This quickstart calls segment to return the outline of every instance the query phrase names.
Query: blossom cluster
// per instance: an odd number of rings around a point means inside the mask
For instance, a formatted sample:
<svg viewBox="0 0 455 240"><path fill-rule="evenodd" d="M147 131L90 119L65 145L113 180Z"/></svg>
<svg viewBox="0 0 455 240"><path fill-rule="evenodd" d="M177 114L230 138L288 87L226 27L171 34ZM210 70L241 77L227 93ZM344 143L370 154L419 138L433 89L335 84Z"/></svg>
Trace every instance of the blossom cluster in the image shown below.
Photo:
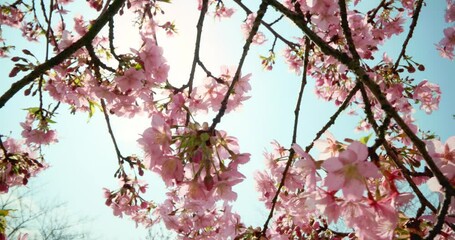
<svg viewBox="0 0 455 240"><path fill-rule="evenodd" d="M46 71L25 90L24 95L39 96L40 106L28 108L25 121L21 123L23 141L10 139L0 142L0 193L6 193L11 186L27 184L28 179L47 167L36 153L41 147L58 141L56 131L52 128L54 113L59 105L52 109L43 107L43 92L55 101L69 105L72 112L86 112L91 117L98 109L104 113L109 128L109 116L134 118L139 115L150 117L150 125L136 141L145 154L141 159L135 156L123 157L114 140L119 167L115 175L120 183L118 189L104 189L105 203L117 217L129 216L134 222L149 227L161 221L183 239L343 239L387 239L425 236L437 222L445 221L440 236L453 236L455 201L451 200L445 218L440 221L435 207L422 201L421 189L427 187L438 194L442 203L445 190L433 169L428 171L422 152L400 122L391 119L390 111L401 117L412 133L418 135L420 130L413 116L416 105L428 115L439 108L441 88L425 79L417 83L408 74L425 70L425 66L406 54L400 54L395 63L386 53L379 55L381 46L392 37L402 34L407 20L414 17L417 2L413 0L381 1L377 7L365 13L355 9L360 0L349 3L352 10L343 13L338 0L284 0L284 7L293 14L297 14L305 24L327 47L360 61L360 66L384 96L379 100L368 87L353 93L359 85L359 76L348 66L340 63L339 57L329 54L308 36L293 38L297 43L285 40L284 60L292 71L299 75L306 65L304 74L311 76L317 96L338 106L351 105L351 115L361 115L356 131L361 132L375 131L375 144L367 145L372 134L359 140L345 139L342 143L327 131L324 138L311 142L318 150L317 158L295 143L288 149L274 141L272 153L265 153L267 169L256 173L255 177L259 198L271 212L272 223L263 230L245 226L231 207L238 197L233 188L245 179L239 168L250 160L250 154L241 152L238 140L224 131L216 128L216 120L211 124L197 120L200 115L217 114L215 119L238 109L249 99L251 74L242 75L240 67L221 66L218 74L213 74L196 57L193 63L201 68L208 77L195 80L192 71L189 82L180 87L174 86L174 79L169 79L171 67L164 56L164 49L158 45L157 32L162 30L169 38L177 34L175 23L157 13L165 13L160 7L161 1L127 0L120 9L120 15L127 13L135 15L142 44L124 53L116 52L111 25L107 37L97 35L73 54ZM11 4L0 4L0 25L18 29L27 41L38 41L45 31L50 50L57 55L72 47L91 30L93 21L77 15L72 18L73 24L63 22L69 12L65 7L73 0L59 0L51 7L62 19L54 29L48 21L49 31L33 17L34 10L21 0ZM443 143L431 136L422 135L431 159L453 188L455 184L455 136ZM145 171L150 171L160 176L167 189L165 202L157 203L144 199L149 185L141 179ZM235 11L225 0L197 0L199 11L205 3L209 7L208 14L219 20L231 17ZM453 59L455 27L444 29L444 38L436 45L442 56ZM10 77L36 68L30 59L37 58L28 50L24 50L25 57L12 57L15 66L10 73ZM245 39L250 36L257 13L247 11L246 19L240 26ZM275 39L269 57L261 57L265 69L272 70L275 59L274 49L277 40L284 37L275 33ZM106 13L105 0L90 0L86 3L97 12ZM446 23L455 21L455 2L447 0ZM11 48L0 36L0 57L7 57ZM419 201L423 205L413 217L405 207ZM256 32L252 44L265 44L267 39L263 32ZM336 231L333 226L345 226L346 232ZM343 29L342 18L347 21L349 29ZM391 110L386 110L384 102L390 103ZM409 184L414 193L401 185ZM348 31L352 39L345 37Z"/></svg>
<svg viewBox="0 0 455 240"><path fill-rule="evenodd" d="M29 147L25 147L24 141L18 141L12 138L7 138L5 141L1 142L0 159L0 193L7 193L11 187L16 186L26 185L31 177L33 177L43 170L47 168L47 165L40 160Z"/></svg>
<svg viewBox="0 0 455 240"><path fill-rule="evenodd" d="M444 36L444 38L437 44L437 48L439 51L441 56L449 59L453 59L454 57L455 43L455 26L452 26L448 27L443 30ZM447 0L447 7L445 15L445 21L448 23L453 23L455 20L455 1L451 0Z"/></svg>

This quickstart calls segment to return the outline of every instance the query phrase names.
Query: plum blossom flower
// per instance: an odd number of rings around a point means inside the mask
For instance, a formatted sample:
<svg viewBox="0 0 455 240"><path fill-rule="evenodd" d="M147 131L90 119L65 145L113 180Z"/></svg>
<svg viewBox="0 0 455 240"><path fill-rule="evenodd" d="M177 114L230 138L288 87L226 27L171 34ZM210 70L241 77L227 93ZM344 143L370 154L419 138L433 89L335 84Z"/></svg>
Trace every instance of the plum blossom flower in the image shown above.
<svg viewBox="0 0 455 240"><path fill-rule="evenodd" d="M433 159L441 171L449 180L453 185L455 182L455 136L453 136L448 138L444 144L437 140L431 140L427 142L427 148L430 155ZM440 191L441 187L435 177L433 177L428 180L427 184L429 185L431 190L436 191Z"/></svg>
<svg viewBox="0 0 455 240"><path fill-rule="evenodd" d="M455 44L455 26L453 26L444 29L444 37L436 46L439 51L441 56L448 59L453 60L454 56Z"/></svg>
<svg viewBox="0 0 455 240"><path fill-rule="evenodd" d="M171 135L170 126L165 122L165 117L158 113L152 116L152 127L146 129L142 135L142 138L138 139L138 142L142 147L148 156L146 157L150 160L146 164L149 169L153 169L162 164L164 160L163 155L169 151L169 147L171 142Z"/></svg>
<svg viewBox="0 0 455 240"><path fill-rule="evenodd" d="M417 100L421 102L421 104L420 108L424 110L427 114L429 114L433 111L438 109L439 105L441 92L439 86L436 84L431 83L426 80L424 80L416 86L414 91L413 98L413 99Z"/></svg>
<svg viewBox="0 0 455 240"><path fill-rule="evenodd" d="M308 153L304 152L302 148L297 144L293 144L292 148L294 149L294 150L301 158L295 162L295 166L296 170L299 174L299 176L303 177L305 179L304 183L307 190L315 190L316 186L316 184L319 179L316 172L316 164L314 160Z"/></svg>
<svg viewBox="0 0 455 240"><path fill-rule="evenodd" d="M127 70L126 70L123 75L116 78L115 80L117 84L121 91L125 92L129 90L136 90L140 89L143 85L142 79L143 81L145 77L145 76L143 71L134 69L135 68L131 68Z"/></svg>
<svg viewBox="0 0 455 240"><path fill-rule="evenodd" d="M228 18L232 16L235 12L235 9L231 8L227 8L222 2L220 5L217 5L215 13L215 17L220 19L223 18Z"/></svg>
<svg viewBox="0 0 455 240"><path fill-rule="evenodd" d="M314 146L320 151L319 159L322 160L338 155L339 151L341 150L341 146L340 145L336 140L334 136L328 131L327 131L323 135L327 138L325 139L319 139L314 142Z"/></svg>
<svg viewBox="0 0 455 240"><path fill-rule="evenodd" d="M36 154L29 148L24 148L24 146L27 146L24 141L18 141L12 138L8 138L0 144L5 148L0 150L0 193L7 193L10 187L17 186L26 185L28 182L28 178L36 176L40 172L48 167L44 162L37 160Z"/></svg>
<svg viewBox="0 0 455 240"><path fill-rule="evenodd" d="M447 7L445 15L445 21L449 23L455 21L455 1L451 0L447 0Z"/></svg>
<svg viewBox="0 0 455 240"><path fill-rule="evenodd" d="M366 146L358 141L355 141L350 144L346 150L342 152L336 157L332 157L324 161L322 165L327 171L327 175L324 182L328 189L328 191L334 191L341 189L345 198L358 198L362 196L366 188L365 185L365 178L379 178L380 175L376 166L372 163L366 161L368 154L368 150Z"/></svg>
<svg viewBox="0 0 455 240"><path fill-rule="evenodd" d="M242 23L242 31L245 38L246 39L247 39L252 29L254 21L256 17L256 13L252 13L248 15L247 19L243 25ZM253 38L252 43L259 45L263 44L267 40L265 36L262 32L258 31L254 37Z"/></svg>
<svg viewBox="0 0 455 240"><path fill-rule="evenodd" d="M30 114L27 114L26 120L19 125L21 125L23 129L22 134L22 138L23 136L27 144L31 145L29 144L47 145L53 143L58 142L57 137L55 130L48 129L48 123L45 121L40 121L38 128L34 128L33 125L34 121L36 120L35 116L29 113Z"/></svg>

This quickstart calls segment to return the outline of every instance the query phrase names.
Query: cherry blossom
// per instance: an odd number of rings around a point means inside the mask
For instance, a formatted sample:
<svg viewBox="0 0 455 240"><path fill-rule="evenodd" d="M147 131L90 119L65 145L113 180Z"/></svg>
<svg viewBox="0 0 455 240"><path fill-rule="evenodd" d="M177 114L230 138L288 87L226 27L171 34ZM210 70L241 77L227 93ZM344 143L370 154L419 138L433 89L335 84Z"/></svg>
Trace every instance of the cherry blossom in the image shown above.
<svg viewBox="0 0 455 240"><path fill-rule="evenodd" d="M393 37L403 35L416 29L408 23L418 19L420 0L382 1L369 5L361 1L309 0L262 1L257 13L239 1L197 0L198 10L207 5L209 11L200 13L194 49L195 53L189 80L183 83L171 73L184 71L163 56L175 53L160 37L164 35L179 38L178 25L167 12L167 7L178 7L178 2L139 0L87 0L87 9L99 14L93 19L72 11L70 0L60 0L45 8L53 15L36 16L37 9L20 0L0 4L0 30L13 31L27 41L46 45L46 57L27 49L14 49L13 40L0 35L0 58L10 57L14 65L7 80L17 81L11 90L25 81L24 95L38 105L28 107L26 119L20 123L22 140L16 140L9 136L0 140L0 193L6 193L10 187L24 185L48 165L43 161L42 146L59 142L54 126L54 117L61 102L73 113L83 112L91 117L99 111L103 115L115 146L117 170L114 175L120 183L115 190L104 188L105 204L112 209L114 216L131 218L137 225L150 227L161 222L181 239L403 239L415 235L441 238L454 235L448 223L453 223L454 205L453 197L454 173L455 137L450 137L443 143L420 127L414 115L419 109L428 114L438 109L442 94L439 86L426 80L414 80L416 71L425 71L426 62L416 58L405 44L399 44L397 54L382 47ZM311 90L305 90L299 99L311 94L338 107L338 112L330 118L307 147L301 148L304 137L296 135L302 127L297 121L300 109L296 107L295 133L289 146L272 141L272 151L264 153L265 169L256 172L254 176L259 201L263 202L270 216L262 227L246 226L233 208L238 198L236 186L246 179L241 167L256 155L240 151L242 143L219 123L231 113L240 109L252 95L252 74L243 74L246 68L243 64L250 47L269 54L259 58L260 64L268 71L278 71L275 52L282 52L282 58L290 71L298 75L305 74ZM254 34L252 46L245 45L239 65L227 67L231 60L221 54L215 62L206 63L204 45L208 43L201 28L206 20L217 23L245 11L243 22L236 21L244 38ZM149 126L138 137L137 143L144 154L124 156L120 149L110 125L110 117L134 118L140 115L150 118ZM117 45L118 35L111 21L116 14L135 17L135 23L130 25L140 42L126 50ZM158 175L166 187L166 199L160 203L146 200L145 193L154 187L141 179L148 170ZM360 137L342 136L338 138L327 131L343 111L358 124L354 130ZM455 28L451 25L443 30L444 37L436 46L442 56L453 60L455 44ZM455 21L454 0L447 0L444 18L449 24ZM435 200L420 195L419 190L427 186L440 197ZM421 203L418 213L407 210L406 205ZM445 223L436 216L439 209L447 209L444 217ZM259 32L253 32L253 22L260 18ZM331 228L339 225L348 232L337 232ZM431 236L432 228L437 230L437 236ZM278 12L274 15L263 6Z"/></svg>
<svg viewBox="0 0 455 240"><path fill-rule="evenodd" d="M378 178L380 176L376 167L373 163L367 161L368 153L367 147L359 142L354 142L349 145L347 149L340 153L337 157L333 157L326 159L322 165L327 171L327 176L324 180L324 184L328 187L328 191L332 191L341 189L345 198L358 198L362 196L366 188L365 185L366 178Z"/></svg>

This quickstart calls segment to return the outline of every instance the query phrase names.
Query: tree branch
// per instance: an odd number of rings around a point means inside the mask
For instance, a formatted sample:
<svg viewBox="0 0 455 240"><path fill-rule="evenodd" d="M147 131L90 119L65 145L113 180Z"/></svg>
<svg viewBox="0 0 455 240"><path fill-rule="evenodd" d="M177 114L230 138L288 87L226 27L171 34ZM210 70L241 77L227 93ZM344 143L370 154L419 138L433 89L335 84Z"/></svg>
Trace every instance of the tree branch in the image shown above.
<svg viewBox="0 0 455 240"><path fill-rule="evenodd" d="M281 15L278 19L269 24L264 21L261 20L261 24L267 28L275 37L279 39L290 47L292 48L300 45L296 43L290 41L285 38L280 34L273 29L272 26L274 24L283 18L283 15ZM241 0L234 0L247 14L251 14L252 12L248 7L241 2Z"/></svg>
<svg viewBox="0 0 455 240"><path fill-rule="evenodd" d="M409 127L389 102L384 95L378 84L373 81L368 74L365 68L361 66L359 62L354 60L345 53L339 51L333 48L329 45L314 32L306 26L306 23L303 18L288 9L276 0L265 0L285 15L297 25L321 50L324 54L335 57L340 62L348 67L348 69L358 76L360 81L364 83L372 93L381 105L382 109L395 120L395 121L410 139L421 154L427 164L438 180L441 185L448 189L451 194L455 192L453 187L434 162L426 149L426 145Z"/></svg>
<svg viewBox="0 0 455 240"><path fill-rule="evenodd" d="M265 14L267 10L268 5L266 0L262 0L262 2L259 7L256 17L251 30L247 39L243 47L243 51L235 74L231 84L225 96L221 103L221 107L216 116L213 120L212 124L210 127L209 132L213 132L216 126L221 120L227 108L227 105L230 95L233 91L235 85L240 78L241 70L243 66L245 60L254 36L255 36L259 28L260 23Z"/></svg>
<svg viewBox="0 0 455 240"><path fill-rule="evenodd" d="M124 158L121 154L112 129L109 117L104 99L101 99L101 103L105 119L111 139L114 145L117 156L119 163L120 164L121 164Z"/></svg>
<svg viewBox="0 0 455 240"><path fill-rule="evenodd" d="M436 225L434 227L429 233L425 240L431 240L442 230L442 226L445 220L445 216L447 215L448 209L451 202L452 196L448 191L446 191L445 196L445 198L442 206L438 214L437 221Z"/></svg>
<svg viewBox="0 0 455 240"><path fill-rule="evenodd" d="M337 110L330 118L329 120L316 135L312 142L307 146L306 145L305 152L309 153L308 152L314 147L314 142L320 138L324 132L326 132L335 122L338 117L341 113L343 111L344 111L350 102L353 96L356 94L360 87L360 83L357 83L354 87L349 93L348 95L342 104Z"/></svg>
<svg viewBox="0 0 455 240"><path fill-rule="evenodd" d="M437 210L427 199L420 190L412 179L410 175L411 175L409 171L399 159L396 153L390 145L384 138L384 134L380 132L380 128L377 124L374 118L368 96L363 84L361 84L360 88L362 95L363 100L365 104L365 111L368 120L373 127L373 129L380 140L386 151L388 156L390 157L396 166L400 169L402 174L407 181L414 192L417 196L422 206L426 206L435 213Z"/></svg>
<svg viewBox="0 0 455 240"><path fill-rule="evenodd" d="M85 45L90 43L96 36L110 19L117 13L126 0L115 0L107 10L107 11L101 14L86 34L67 48L52 58L45 62L35 67L35 69L27 75L20 80L12 84L10 88L0 97L0 108L2 108L6 103L10 99L19 91L25 86L32 82L37 78L53 67L61 63L68 58L74 53Z"/></svg>
<svg viewBox="0 0 455 240"><path fill-rule="evenodd" d="M280 183L273 199L272 200L272 205L268 217L265 222L262 231L262 235L265 237L268 226L270 220L272 219L274 210L281 190L285 183L285 180L289 169L292 164L295 153L294 149L292 147L293 144L296 143L299 118L300 107L303 95L304 90L307 83L307 73L309 56L310 46L310 42L308 38L306 38L305 44L304 67L302 77L302 81L296 105L294 112L294 125L293 130L292 141L289 155Z"/></svg>
<svg viewBox="0 0 455 240"><path fill-rule="evenodd" d="M417 5L413 15L412 20L408 34L404 42L400 53L395 63L394 67L395 71L398 67L399 63L401 59L405 54L407 46L409 42L413 35L414 30L417 24L418 20L421 10L423 4L423 0L418 0L417 3Z"/></svg>
<svg viewBox="0 0 455 240"><path fill-rule="evenodd" d="M346 4L346 0L338 0L338 3L340 8L340 12L341 24L343 32L345 36L348 47L348 48L354 59L355 60L360 60L360 57L357 51L353 40L351 31L348 23L347 16Z"/></svg>
<svg viewBox="0 0 455 240"><path fill-rule="evenodd" d="M189 79L186 85L189 89L188 90L188 96L191 97L191 95L193 88L193 84L196 67L196 66L199 61L199 55L201 40L203 25L205 17L208 7L208 0L203 0L202 3L202 8L201 8L199 17L198 22L196 27L197 29L196 43L195 44L194 56L191 68ZM187 112L185 125L188 125L190 118L190 114L191 113Z"/></svg>

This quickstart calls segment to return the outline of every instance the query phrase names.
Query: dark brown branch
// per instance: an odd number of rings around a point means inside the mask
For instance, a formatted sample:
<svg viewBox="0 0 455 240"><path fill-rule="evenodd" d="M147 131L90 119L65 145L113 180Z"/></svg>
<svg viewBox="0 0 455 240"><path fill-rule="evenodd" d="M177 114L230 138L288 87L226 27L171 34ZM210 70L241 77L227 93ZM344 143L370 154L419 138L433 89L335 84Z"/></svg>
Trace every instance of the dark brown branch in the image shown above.
<svg viewBox="0 0 455 240"><path fill-rule="evenodd" d="M199 60L199 55L203 25L205 17L208 7L208 0L203 0L198 21L196 28L197 28L197 32L195 45L194 56L191 68L189 79L186 85L189 89L188 90L188 95L190 98L193 88L193 84L196 67L197 64ZM190 114L191 113L187 112L186 121L185 125L188 125L190 118Z"/></svg>
<svg viewBox="0 0 455 240"><path fill-rule="evenodd" d="M110 121L110 120L106 106L104 99L101 99L101 104L103 112L109 133L115 149L119 163L120 164L122 163L123 159L126 159L122 156L115 138Z"/></svg>
<svg viewBox="0 0 455 240"><path fill-rule="evenodd" d="M53 67L61 63L68 58L74 53L88 43L92 41L105 25L119 10L126 0L115 0L107 10L107 11L100 15L99 17L86 34L67 48L52 58L45 62L35 67L35 69L27 75L20 80L12 84L12 85L0 98L0 108L2 108L6 103L10 99L19 91L25 86L29 84Z"/></svg>
<svg viewBox="0 0 455 240"><path fill-rule="evenodd" d="M272 219L274 210L281 190L285 183L285 180L289 169L292 164L295 153L294 149L292 147L293 144L296 143L297 137L297 132L299 120L300 107L303 95L304 90L307 83L307 73L309 56L310 46L310 42L308 38L306 38L305 44L304 67L302 76L302 80L300 89L294 112L294 123L292 139L291 147L289 156L284 170L283 171L283 175L277 190L273 199L272 200L272 205L268 217L265 222L262 231L262 235L265 237L268 226L270 220Z"/></svg>
<svg viewBox="0 0 455 240"><path fill-rule="evenodd" d="M212 71L209 71L203 63L202 61L198 60L198 65L202 68L205 73L206 73L207 77L211 77L211 78L215 79L216 82L220 84L225 84L227 85L226 81L225 81L222 79L218 77L216 77L210 72Z"/></svg>
<svg viewBox="0 0 455 240"><path fill-rule="evenodd" d="M278 11L282 13L297 25L310 39L312 41L320 48L323 53L330 56L334 56L337 59L342 63L349 62L352 60L347 54L335 49L329 45L313 31L307 26L307 23L303 17L299 14L292 11L286 7L276 0L264 0L272 6Z"/></svg>
<svg viewBox="0 0 455 240"><path fill-rule="evenodd" d="M400 54L397 59L394 66L395 71L398 67L399 63L401 59L405 54L407 46L409 42L413 35L414 30L417 24L418 20L421 10L423 4L423 0L418 0L417 3L417 5L413 15L412 20L408 34L403 44Z"/></svg>
<svg viewBox="0 0 455 240"><path fill-rule="evenodd" d="M377 135L380 135L379 128L379 127L377 123L374 118L374 116L372 112L372 107L367 93L363 85L364 84L360 84L360 89L364 104L365 104L365 106L364 110L366 114L368 120L372 126L373 130L375 131Z"/></svg>
<svg viewBox="0 0 455 240"><path fill-rule="evenodd" d="M385 138L385 132L390 124L391 120L391 117L388 115L386 115L385 120L384 118L383 122L381 126L379 126L378 131L379 132L378 137L375 142L371 148L372 150L376 150L378 147L382 145L382 142Z"/></svg>
<svg viewBox="0 0 455 240"><path fill-rule="evenodd" d="M108 23L109 31L109 37L108 35L109 41L109 46L110 52L116 60L120 62L122 61L118 55L116 54L114 44L114 20L115 19L111 18Z"/></svg>
<svg viewBox="0 0 455 240"><path fill-rule="evenodd" d="M382 7L385 7L385 4L386 0L382 0L378 6L373 10L368 12L368 23L372 23L373 21L373 20L378 12Z"/></svg>
<svg viewBox="0 0 455 240"><path fill-rule="evenodd" d="M298 46L299 46L299 44L291 42L285 38L273 29L272 26L274 24L281 19L284 15L281 15L281 17L269 24L264 21L261 20L261 24L267 28L275 37L279 39L290 47L292 48ZM248 7L241 2L241 0L234 0L247 14L251 14L252 12Z"/></svg>
<svg viewBox="0 0 455 240"><path fill-rule="evenodd" d="M338 2L340 9L341 24L343 32L345 36L348 47L350 52L355 60L360 60L360 57L353 42L351 30L349 26L347 18L346 1L344 0L338 0Z"/></svg>
<svg viewBox="0 0 455 240"><path fill-rule="evenodd" d="M85 46L88 52L91 59L91 61L100 67L107 70L112 72L115 73L116 71L116 70L110 67L105 64L97 57L93 47L91 44L92 43L89 43L85 45Z"/></svg>
<svg viewBox="0 0 455 240"><path fill-rule="evenodd" d="M437 211L435 207L428 201L412 179L410 172L404 165L400 160L393 148L390 145L384 138L384 134L381 134L379 127L374 118L368 96L363 84L361 84L360 88L363 100L365 104L365 108L364 108L367 118L369 122L373 127L373 129L380 140L379 142L383 145L388 155L399 169L400 169L402 174L406 180L417 196L422 206L426 206L432 210L433 212Z"/></svg>
<svg viewBox="0 0 455 240"><path fill-rule="evenodd" d="M259 28L260 23L265 14L268 6L267 1L263 0L259 7L258 11L251 30L247 39L243 47L243 51L235 74L231 84L223 100L222 99L220 110L219 110L210 127L210 132L213 132L216 126L221 120L224 115L227 108L227 105L230 95L233 91L235 85L240 78L241 70L247 55L254 36L255 36Z"/></svg>
<svg viewBox="0 0 455 240"><path fill-rule="evenodd" d="M445 216L447 215L448 209L452 199L452 195L447 191L446 190L445 197L445 198L442 206L438 214L437 221L436 225L434 227L429 233L425 240L430 240L434 239L434 237L441 232L442 228L443 225L445 220Z"/></svg>
<svg viewBox="0 0 455 240"><path fill-rule="evenodd" d="M344 64L355 74L359 77L359 78L372 93L381 105L382 109L395 120L398 125L410 139L421 154L427 164L438 180L441 185L448 189L451 195L455 191L453 187L434 162L426 149L426 145L409 127L385 97L378 84L373 81L367 73L366 69L360 66L359 62L354 60L346 54L335 49L329 45L314 32L306 26L305 20L298 15L288 9L276 0L264 0L274 7L279 11L284 14L298 26L321 50L325 54L333 57L343 64Z"/></svg>
<svg viewBox="0 0 455 240"><path fill-rule="evenodd" d="M431 170L438 180L441 185L448 189L448 190L451 195L454 191L453 187L446 177L442 173L433 160L426 149L426 145L409 127L401 117L397 111L393 108L384 95L380 88L369 76L364 69L357 65L357 66L349 64L354 73L361 78L361 80L368 88L379 102L383 110L389 115L393 118L398 125L405 133L410 139L422 155L425 161Z"/></svg>
<svg viewBox="0 0 455 240"><path fill-rule="evenodd" d="M1 139L3 135L0 135L0 149L2 150L3 154L3 155L6 159L7 155L7 151L3 144L2 139Z"/></svg>
<svg viewBox="0 0 455 240"><path fill-rule="evenodd" d="M354 87L349 93L348 95L342 104L337 110L330 118L329 120L316 135L312 142L307 146L306 145L305 151L308 152L313 148L314 144L314 142L320 138L324 132L326 132L335 122L338 117L341 113L343 111L344 111L349 104L352 98L357 92L359 90L360 84L361 83L357 83Z"/></svg>

